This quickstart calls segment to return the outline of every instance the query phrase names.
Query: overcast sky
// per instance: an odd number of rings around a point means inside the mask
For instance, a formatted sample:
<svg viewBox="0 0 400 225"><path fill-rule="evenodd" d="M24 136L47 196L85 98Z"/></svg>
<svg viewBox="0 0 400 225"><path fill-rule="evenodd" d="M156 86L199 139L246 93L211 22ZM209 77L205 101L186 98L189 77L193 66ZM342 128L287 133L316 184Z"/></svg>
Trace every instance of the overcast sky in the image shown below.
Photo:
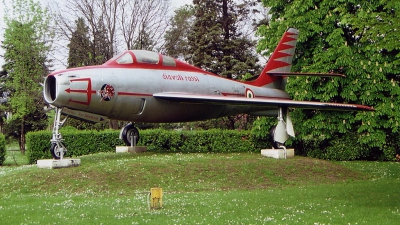
<svg viewBox="0 0 400 225"><path fill-rule="evenodd" d="M3 41L4 29L5 31L6 26L4 22L4 17L3 19L4 12L4 8L3 1L1 0L0 1L0 42ZM174 10L186 4L192 4L192 1L194 0L171 0L171 5L173 10ZM0 70L4 63L4 59L0 56ZM43 6L45 6L47 2L52 1L50 0L39 0L42 2ZM4 50L0 47L0 55L2 55L4 54ZM60 69L62 68L58 68L56 69Z"/></svg>

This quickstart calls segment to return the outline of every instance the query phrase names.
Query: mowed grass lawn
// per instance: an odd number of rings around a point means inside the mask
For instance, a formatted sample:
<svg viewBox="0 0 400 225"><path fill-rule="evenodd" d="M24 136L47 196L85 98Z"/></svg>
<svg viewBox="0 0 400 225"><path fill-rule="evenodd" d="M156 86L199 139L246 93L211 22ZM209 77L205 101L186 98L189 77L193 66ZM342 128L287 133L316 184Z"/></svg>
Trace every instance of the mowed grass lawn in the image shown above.
<svg viewBox="0 0 400 225"><path fill-rule="evenodd" d="M82 162L80 167L53 170L39 169L34 165L20 165L25 158L17 154L13 158L7 157L6 166L0 167L0 224L296 224L400 224L400 164L393 162L332 162L302 157L284 160L266 158L254 153L228 154L156 154L152 153L132 154L101 153L94 155L80 157ZM163 187L163 209L148 210L148 193L152 187ZM14 166L16 160L19 166Z"/></svg>

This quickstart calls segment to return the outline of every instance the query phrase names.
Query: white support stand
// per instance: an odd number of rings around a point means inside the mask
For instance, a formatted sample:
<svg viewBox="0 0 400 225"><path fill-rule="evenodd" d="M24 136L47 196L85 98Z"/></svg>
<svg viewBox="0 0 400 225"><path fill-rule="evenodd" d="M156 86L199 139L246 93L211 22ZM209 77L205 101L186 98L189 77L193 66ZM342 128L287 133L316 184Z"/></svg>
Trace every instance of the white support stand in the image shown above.
<svg viewBox="0 0 400 225"><path fill-rule="evenodd" d="M148 151L146 146L136 146L136 136L131 136L131 146L116 146L116 153L123 153L127 152L134 153L140 153Z"/></svg>
<svg viewBox="0 0 400 225"><path fill-rule="evenodd" d="M147 147L145 146L133 146L135 147L129 146L116 146L116 153L124 153L128 152L133 153L140 153L145 152L147 151Z"/></svg>
<svg viewBox="0 0 400 225"><path fill-rule="evenodd" d="M60 160L50 159L44 159L42 160L37 160L37 164L38 168L53 169L61 168L76 167L81 165L81 160L79 159L64 159Z"/></svg>
<svg viewBox="0 0 400 225"><path fill-rule="evenodd" d="M261 150L261 154L262 156L274 158L279 159L284 159L293 158L294 156L294 149L290 149L283 148L279 149L263 149Z"/></svg>

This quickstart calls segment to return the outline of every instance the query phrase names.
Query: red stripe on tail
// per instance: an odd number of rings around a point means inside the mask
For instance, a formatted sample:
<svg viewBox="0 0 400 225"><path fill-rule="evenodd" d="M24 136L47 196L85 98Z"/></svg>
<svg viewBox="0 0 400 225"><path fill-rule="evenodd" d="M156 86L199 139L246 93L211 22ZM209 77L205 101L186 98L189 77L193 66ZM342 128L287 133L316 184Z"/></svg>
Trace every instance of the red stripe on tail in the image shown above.
<svg viewBox="0 0 400 225"><path fill-rule="evenodd" d="M273 76L268 74L270 72L290 72L294 53L295 51L298 35L299 31L293 28L289 28L284 34L280 41L278 45L270 57L260 76L254 81L247 83L256 86L263 86L267 85L271 83L282 79L282 77Z"/></svg>

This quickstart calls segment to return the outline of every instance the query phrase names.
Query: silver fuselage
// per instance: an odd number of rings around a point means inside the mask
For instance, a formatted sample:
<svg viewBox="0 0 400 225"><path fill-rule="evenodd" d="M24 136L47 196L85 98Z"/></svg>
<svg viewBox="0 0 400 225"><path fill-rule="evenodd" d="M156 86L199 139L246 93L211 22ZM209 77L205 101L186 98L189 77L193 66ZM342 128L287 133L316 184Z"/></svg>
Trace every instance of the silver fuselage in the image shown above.
<svg viewBox="0 0 400 225"><path fill-rule="evenodd" d="M274 87L282 86L272 82L270 87L259 87L209 74L204 73L169 70L146 69L140 68L111 68L99 67L68 70L52 74L46 77L44 95L47 102L57 107L62 107L94 113L104 116L110 119L139 122L182 122L202 120L243 113L272 116L277 115L277 107L266 107L214 104L215 105L174 102L154 98L152 94L163 92L175 92L205 95L217 95L241 97L246 98L246 90L251 89L255 98L266 98L289 99L288 93ZM112 96L104 97L102 88L106 85L113 90Z"/></svg>

